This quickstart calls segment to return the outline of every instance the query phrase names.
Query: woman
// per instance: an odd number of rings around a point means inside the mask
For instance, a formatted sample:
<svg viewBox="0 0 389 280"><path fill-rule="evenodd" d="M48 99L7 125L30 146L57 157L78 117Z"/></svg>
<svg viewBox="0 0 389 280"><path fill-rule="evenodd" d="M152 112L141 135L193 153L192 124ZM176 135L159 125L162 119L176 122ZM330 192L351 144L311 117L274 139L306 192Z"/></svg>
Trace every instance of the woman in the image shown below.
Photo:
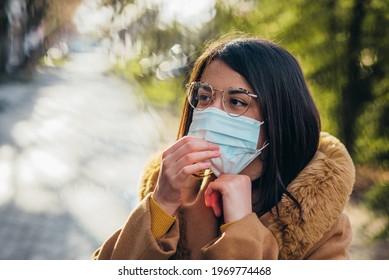
<svg viewBox="0 0 389 280"><path fill-rule="evenodd" d="M352 190L355 174L353 163L345 147L335 138L326 133L320 132L320 118L304 79L301 69L293 56L280 46L271 42L255 38L239 38L213 43L196 61L187 86L187 94L177 141L150 163L141 180L141 201L122 228L107 240L92 256L96 259L350 259L348 248L352 235L349 220L342 212Z"/></svg>

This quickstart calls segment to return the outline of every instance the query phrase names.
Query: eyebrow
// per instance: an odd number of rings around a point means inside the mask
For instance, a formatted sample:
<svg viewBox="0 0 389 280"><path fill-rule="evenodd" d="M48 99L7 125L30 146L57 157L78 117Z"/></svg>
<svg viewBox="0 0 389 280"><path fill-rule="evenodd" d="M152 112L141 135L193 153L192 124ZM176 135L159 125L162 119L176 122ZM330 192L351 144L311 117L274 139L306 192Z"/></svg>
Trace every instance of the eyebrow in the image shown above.
<svg viewBox="0 0 389 280"><path fill-rule="evenodd" d="M197 82L201 84L204 84L210 86L216 93L217 91L222 92L227 90L232 94L240 94L244 93L247 94L252 97L257 98L258 96L257 94L253 93L250 91L244 88L240 87L229 87L225 90L221 89L215 87L209 83L205 82L203 82L200 80L199 80L195 82Z"/></svg>
<svg viewBox="0 0 389 280"><path fill-rule="evenodd" d="M247 90L242 88L229 88L228 91L229 93L234 94L240 94L242 93L249 94L251 93Z"/></svg>
<svg viewBox="0 0 389 280"><path fill-rule="evenodd" d="M239 94L243 93L248 94L254 97L256 97L256 94L251 93L249 90L243 88L239 88L229 87L225 90L224 90L217 88L213 87L213 86L207 83L204 83L212 87L214 91L227 91L233 94Z"/></svg>
<svg viewBox="0 0 389 280"><path fill-rule="evenodd" d="M243 94L241 93L247 94L252 97L257 98L257 94L254 94L247 90L248 89L240 88L229 88L230 95L231 94Z"/></svg>

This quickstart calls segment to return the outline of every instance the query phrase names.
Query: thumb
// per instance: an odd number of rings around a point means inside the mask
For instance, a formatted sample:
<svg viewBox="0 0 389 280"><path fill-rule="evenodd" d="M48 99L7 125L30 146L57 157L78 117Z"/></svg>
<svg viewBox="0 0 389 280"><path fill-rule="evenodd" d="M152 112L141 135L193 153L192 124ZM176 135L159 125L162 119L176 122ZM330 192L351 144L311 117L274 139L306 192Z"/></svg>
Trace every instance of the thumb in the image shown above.
<svg viewBox="0 0 389 280"><path fill-rule="evenodd" d="M212 208L216 217L220 217L222 213L222 204L220 198L221 196L219 192L215 191L214 191L210 194L205 194L205 205Z"/></svg>
<svg viewBox="0 0 389 280"><path fill-rule="evenodd" d="M210 183L204 194L205 198L205 203L207 207L212 207L213 210L216 217L220 217L222 214L222 206L221 193L216 189L218 184Z"/></svg>

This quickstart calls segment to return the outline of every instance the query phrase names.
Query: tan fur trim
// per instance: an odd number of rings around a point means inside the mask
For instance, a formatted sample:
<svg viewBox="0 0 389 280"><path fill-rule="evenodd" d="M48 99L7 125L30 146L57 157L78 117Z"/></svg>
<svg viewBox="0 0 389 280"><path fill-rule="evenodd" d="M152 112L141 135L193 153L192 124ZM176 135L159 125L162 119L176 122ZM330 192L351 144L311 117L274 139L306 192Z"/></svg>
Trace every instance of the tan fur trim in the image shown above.
<svg viewBox="0 0 389 280"><path fill-rule="evenodd" d="M279 259L301 259L308 251L331 227L340 216L347 201L352 191L355 179L355 169L352 160L343 144L337 139L327 133L321 133L320 141L317 153L308 165L288 187L288 189L295 198L300 202L302 209L302 222L299 221L299 211L293 201L286 196L284 196L279 204L279 217L276 216L275 210L269 222L269 227L278 242L280 248ZM158 177L161 161L161 154L159 154L147 167L140 181L140 199L144 197L150 192L154 190Z"/></svg>
<svg viewBox="0 0 389 280"><path fill-rule="evenodd" d="M279 217L273 216L273 220L269 228L275 236L280 247L279 259L301 259L308 250L327 232L340 216L347 201L352 191L355 179L355 169L352 161L345 147L335 137L331 136L327 133L322 133L320 140L318 151L312 160L307 166L287 188L295 198L300 202L302 209L302 222L299 221L299 210L291 199L286 196L284 196L279 204Z"/></svg>
<svg viewBox="0 0 389 280"><path fill-rule="evenodd" d="M159 154L152 159L148 164L145 169L142 176L141 177L139 183L139 195L141 201L148 193L153 192L158 179L162 158L162 156L160 152Z"/></svg>

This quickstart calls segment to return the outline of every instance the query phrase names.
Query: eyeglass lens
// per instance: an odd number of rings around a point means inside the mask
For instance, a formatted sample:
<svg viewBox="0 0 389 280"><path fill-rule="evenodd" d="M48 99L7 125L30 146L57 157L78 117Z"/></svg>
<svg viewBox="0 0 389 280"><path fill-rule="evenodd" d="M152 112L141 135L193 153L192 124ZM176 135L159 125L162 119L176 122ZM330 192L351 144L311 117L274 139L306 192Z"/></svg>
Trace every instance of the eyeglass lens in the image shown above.
<svg viewBox="0 0 389 280"><path fill-rule="evenodd" d="M249 108L251 101L251 97L242 89L236 89L230 88L223 92L223 104L224 108L229 115L234 116L238 116L244 114ZM188 93L188 97L190 105L195 109L200 110L204 110L213 102L214 98L215 91L210 85L202 83L195 83L190 86Z"/></svg>

